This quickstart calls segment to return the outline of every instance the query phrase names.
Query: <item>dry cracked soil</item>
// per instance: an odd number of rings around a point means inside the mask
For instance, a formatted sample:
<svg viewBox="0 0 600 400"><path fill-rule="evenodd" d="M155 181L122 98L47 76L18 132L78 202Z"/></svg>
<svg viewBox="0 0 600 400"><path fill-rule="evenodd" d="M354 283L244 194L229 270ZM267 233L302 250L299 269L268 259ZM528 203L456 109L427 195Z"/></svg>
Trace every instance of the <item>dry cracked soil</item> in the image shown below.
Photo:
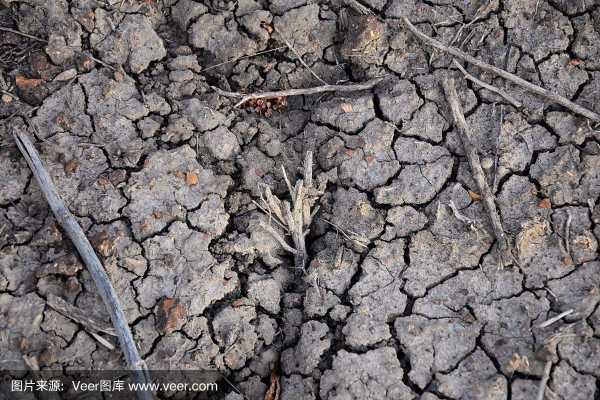
<svg viewBox="0 0 600 400"><path fill-rule="evenodd" d="M30 133L63 199L84 229L112 281L141 354L150 369L211 369L228 378L219 400L534 399L548 362L547 399L591 400L600 398L600 127L499 78L467 65L468 72L516 97L524 106L518 110L498 95L464 79L450 57L419 42L402 24L405 15L423 32L600 113L600 1L596 0L202 0L1 0L0 5L0 261L0 369L120 369L126 365L114 336L102 335L115 349L96 339L88 328L48 306L48 297L57 296L107 324L111 322L91 278L68 237L57 224L11 135L15 129ZM280 167L284 166L292 183L303 176L302 162L307 151L314 152L314 179L323 189L306 241L308 260L305 272L294 267L293 258L263 226L268 219L256 204L267 186L277 197L290 200ZM450 75L456 79L460 100L516 257L512 265L500 266L496 243L440 83ZM349 93L324 93L250 102L238 108L222 91L246 93L358 82L381 76L383 81L371 89ZM566 310L571 313L548 326L542 323ZM272 397L272 377L279 378L280 392Z"/></svg>

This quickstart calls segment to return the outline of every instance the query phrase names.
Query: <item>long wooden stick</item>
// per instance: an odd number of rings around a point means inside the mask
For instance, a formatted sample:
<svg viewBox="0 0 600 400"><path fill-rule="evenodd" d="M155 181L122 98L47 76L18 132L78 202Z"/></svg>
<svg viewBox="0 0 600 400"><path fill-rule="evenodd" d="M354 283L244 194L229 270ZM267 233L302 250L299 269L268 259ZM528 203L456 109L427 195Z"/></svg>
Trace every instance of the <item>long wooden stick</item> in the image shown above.
<svg viewBox="0 0 600 400"><path fill-rule="evenodd" d="M347 92L367 90L372 88L383 80L383 77L378 77L362 83L343 85L326 85L308 88L290 89L278 91L273 91L251 94L245 94L237 92L233 92L225 91L216 87L212 87L216 92L223 96L237 98L242 98L239 102L235 104L235 107L239 107L248 101L257 99L270 98L285 97L303 95L309 95L326 92Z"/></svg>
<svg viewBox="0 0 600 400"><path fill-rule="evenodd" d="M600 114L594 112L573 102L566 98L525 80L516 75L494 66L486 63L456 48L448 46L428 36L420 31L409 21L407 17L402 17L403 20L409 30L420 39L433 47L470 63L481 69L497 75L522 87L550 101L561 105L570 110L595 122L600 122Z"/></svg>
<svg viewBox="0 0 600 400"><path fill-rule="evenodd" d="M509 265L513 260L512 249L504 231L502 225L495 202L495 197L487 181L481 165L477 149L471 141L472 136L469 127L466 122L458 97L453 79L447 79L442 82L446 97L451 109L454 121L463 145L475 183L476 183L489 216L493 231L498 243L498 247L503 261L508 261Z"/></svg>
<svg viewBox="0 0 600 400"><path fill-rule="evenodd" d="M132 371L133 382L144 383L149 382L150 378L145 364L139 354L119 300L103 267L82 229L75 218L67 208L55 189L53 182L40 158L38 153L25 132L15 128L13 135L19 149L29 166L57 221L75 245L90 274L109 313L128 365ZM153 394L148 391L136 391L138 400L153 400Z"/></svg>

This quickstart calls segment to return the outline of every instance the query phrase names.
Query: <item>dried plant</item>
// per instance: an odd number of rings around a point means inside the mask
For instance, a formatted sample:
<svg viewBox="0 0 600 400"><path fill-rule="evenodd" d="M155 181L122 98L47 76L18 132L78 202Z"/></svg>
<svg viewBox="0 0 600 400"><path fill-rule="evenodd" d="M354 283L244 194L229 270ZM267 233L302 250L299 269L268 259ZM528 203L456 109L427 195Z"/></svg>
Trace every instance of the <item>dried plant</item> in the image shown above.
<svg viewBox="0 0 600 400"><path fill-rule="evenodd" d="M313 153L309 150L305 156L303 168L304 172L304 179L297 180L294 186L291 185L284 167L282 165L282 173L290 195L291 201L281 200L271 192L271 188L265 185L260 195L260 202L254 202L269 218L260 225L275 238L285 251L293 254L295 267L304 271L307 263L307 255L305 239L309 232L309 227L320 207L316 203L324 191L323 187L314 187L312 176ZM293 245L289 244L273 226L272 222L282 228L286 235L291 237Z"/></svg>

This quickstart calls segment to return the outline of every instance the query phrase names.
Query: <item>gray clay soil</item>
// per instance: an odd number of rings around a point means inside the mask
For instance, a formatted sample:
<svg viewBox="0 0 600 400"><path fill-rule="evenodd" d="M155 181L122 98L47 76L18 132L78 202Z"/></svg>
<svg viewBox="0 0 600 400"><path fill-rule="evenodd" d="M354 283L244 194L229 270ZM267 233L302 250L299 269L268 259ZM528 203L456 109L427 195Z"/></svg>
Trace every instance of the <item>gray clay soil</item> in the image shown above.
<svg viewBox="0 0 600 400"><path fill-rule="evenodd" d="M367 15L358 14L355 1L279 0L1 0L0 25L44 40L0 30L0 368L25 369L32 359L43 369L112 369L125 367L121 352L104 347L85 328L47 306L47 297L55 294L109 324L108 317L90 277L68 238L58 227L10 134L16 128L30 132L63 198L88 235L116 289L140 351L150 368L216 369L228 377L226 400L264 400L274 370L280 378L281 400L534 399L547 361L551 362L547 399L600 399L600 199L600 132L588 121L496 77L468 66L468 71L519 99L525 107L518 111L500 97L463 79L449 57L420 43L402 24L405 15L422 31L600 113L600 0L359 0ZM280 168L284 165L292 181L302 177L302 160L309 149L314 152L314 177L326 187L306 241L310 260L305 273L294 268L293 258L260 225L265 215L254 205L266 184L281 198L289 198ZM475 186L440 83L447 76L456 77L457 89L489 182L493 185L504 227L513 244L518 265L501 267L486 213ZM212 88L245 93L322 85L298 59L298 55L325 82L343 84L385 75L384 81L368 91L282 98L234 108L236 102ZM545 328L539 324L571 308L573 313Z"/></svg>

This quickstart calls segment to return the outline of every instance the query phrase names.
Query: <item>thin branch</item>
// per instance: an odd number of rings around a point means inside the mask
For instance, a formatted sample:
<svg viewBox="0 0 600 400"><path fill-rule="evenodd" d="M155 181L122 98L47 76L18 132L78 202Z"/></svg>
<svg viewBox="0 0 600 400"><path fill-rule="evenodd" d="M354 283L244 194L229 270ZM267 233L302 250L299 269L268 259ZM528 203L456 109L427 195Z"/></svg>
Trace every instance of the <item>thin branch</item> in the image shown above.
<svg viewBox="0 0 600 400"><path fill-rule="evenodd" d="M497 188L498 168L499 164L500 142L503 131L503 105L500 105L500 121L498 134L496 138L494 157L493 172L492 190L495 194Z"/></svg>
<svg viewBox="0 0 600 400"><path fill-rule="evenodd" d="M564 240L565 244L565 248L568 256L572 258L570 248L570 233L572 220L572 216L570 212L567 210L567 219L565 225L565 231L564 236L565 234Z"/></svg>
<svg viewBox="0 0 600 400"><path fill-rule="evenodd" d="M356 0L344 0L345 4L353 9L363 15L374 15L374 13L368 8Z"/></svg>
<svg viewBox="0 0 600 400"><path fill-rule="evenodd" d="M368 239L362 237L356 233L351 231L347 232L342 228L338 225L330 221L320 217L321 220L335 228L337 232L341 233L346 239L364 248L368 248Z"/></svg>
<svg viewBox="0 0 600 400"><path fill-rule="evenodd" d="M467 225L475 225L475 221L472 220L466 216L460 213L460 212L455 204L451 199L448 204L448 205L452 211L456 219L457 219Z"/></svg>
<svg viewBox="0 0 600 400"><path fill-rule="evenodd" d="M486 89L499 95L512 104L515 108L519 109L523 106L519 101L507 93L496 87L480 80L467 72L461 64L454 58L453 62L456 67L464 74L465 79L469 80Z"/></svg>
<svg viewBox="0 0 600 400"><path fill-rule="evenodd" d="M48 41L44 39L22 32L9 28L0 26L0 31L4 31L23 36L36 41L44 43L48 43ZM85 54L84 52L74 49L73 49L75 53L79 54L83 54L90 59L116 72L116 68L99 59L95 57L90 54Z"/></svg>
<svg viewBox="0 0 600 400"><path fill-rule="evenodd" d="M383 77L378 77L362 83L343 85L326 85L308 88L292 89L251 94L245 94L237 92L225 91L216 87L212 88L222 96L234 98L242 98L239 102L234 105L238 107L251 100L270 98L286 97L304 95L310 95L327 92L351 92L355 91L368 90L372 88L383 80Z"/></svg>
<svg viewBox="0 0 600 400"><path fill-rule="evenodd" d="M529 82L515 75L504 70L486 63L456 48L447 46L437 40L432 38L418 30L409 20L406 16L403 20L409 30L420 39L433 47L470 63L484 70L499 76L516 84L550 101L561 105L577 114L581 115L595 122L600 122L600 115L571 101L564 97Z"/></svg>
<svg viewBox="0 0 600 400"><path fill-rule="evenodd" d="M274 26L273 27L273 28L277 34L281 37L287 46L296 56L302 65L319 81L325 85L329 84L325 81L315 73L307 63L303 60L302 56L293 46L282 32Z"/></svg>
<svg viewBox="0 0 600 400"><path fill-rule="evenodd" d="M543 375L539 386L536 398L536 400L544 400L544 395L546 388L547 383L549 379L552 365L552 361L550 360L545 363Z"/></svg>
<svg viewBox="0 0 600 400"><path fill-rule="evenodd" d="M75 218L67 208L57 192L50 176L40 158L38 153L25 132L17 128L13 130L13 136L19 149L30 168L57 221L72 241L85 264L111 317L112 322L118 335L120 344L128 365L131 369L134 382L145 383L150 381L149 374L143 360L141 359L119 300L107 274L82 229ZM141 400L149 400L153 399L152 393L148 391L137 391L137 397Z"/></svg>
<svg viewBox="0 0 600 400"><path fill-rule="evenodd" d="M274 230L272 226L271 226L266 223L261 223L260 226L266 231L271 234L272 237L280 244L283 249L293 254L298 254L298 251L290 246L286 242L277 231Z"/></svg>
<svg viewBox="0 0 600 400"><path fill-rule="evenodd" d="M114 345L109 341L98 334L92 331L89 331L90 335L95 338L98 342L107 348L111 351L115 349Z"/></svg>
<svg viewBox="0 0 600 400"><path fill-rule="evenodd" d="M556 316L549 319L540 324L539 323L539 328L543 328L547 327L565 317L573 313L575 309L570 309L557 315Z"/></svg>
<svg viewBox="0 0 600 400"><path fill-rule="evenodd" d="M10 32L11 33L25 37L34 40L44 43L47 43L47 40L16 30L9 28L1 26L0 27L0 31Z"/></svg>
<svg viewBox="0 0 600 400"><path fill-rule="evenodd" d="M61 298L50 293L47 297L47 304L52 308L64 316L82 325L87 329L93 332L101 332L113 336L117 336L115 329L111 326L90 316L88 312L81 309L67 302Z"/></svg>
<svg viewBox="0 0 600 400"><path fill-rule="evenodd" d="M234 63L243 59L249 58L269 53L273 52L287 48L286 46L281 46L279 47L270 49L254 53L249 55L238 57L233 59L209 66L203 69L203 72L214 69L227 64Z"/></svg>
<svg viewBox="0 0 600 400"><path fill-rule="evenodd" d="M497 239L500 252L502 259L514 260L510 243L507 238L502 225L495 202L495 197L489 185L486 180L480 161L477 149L471 141L472 136L469 127L466 122L458 97L453 79L447 79L442 82L447 100L450 106L455 123L457 129L467 157L473 178L477 185L485 206L488 212L494 235Z"/></svg>

